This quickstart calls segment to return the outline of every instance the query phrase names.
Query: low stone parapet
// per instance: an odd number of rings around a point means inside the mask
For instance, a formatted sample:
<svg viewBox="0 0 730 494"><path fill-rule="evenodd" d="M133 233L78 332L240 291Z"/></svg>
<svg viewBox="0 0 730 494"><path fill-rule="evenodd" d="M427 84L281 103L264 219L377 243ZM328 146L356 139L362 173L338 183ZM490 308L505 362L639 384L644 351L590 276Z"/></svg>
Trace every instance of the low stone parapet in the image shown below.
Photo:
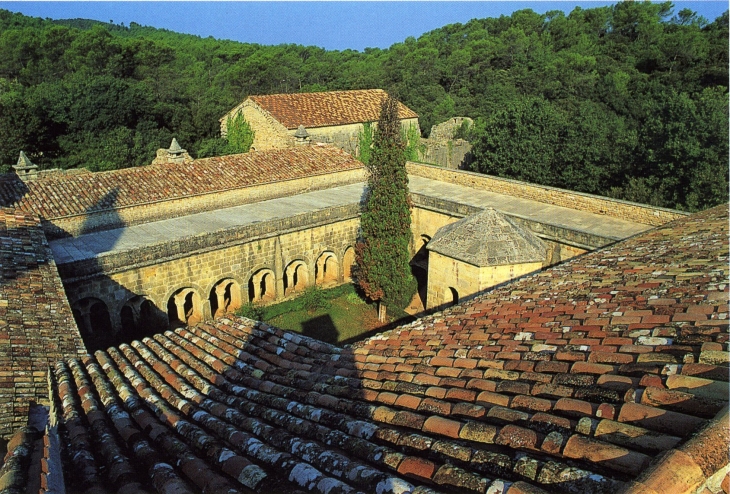
<svg viewBox="0 0 730 494"><path fill-rule="evenodd" d="M544 203L607 216L651 226L658 226L688 215L688 213L615 199L524 182L467 171L446 169L436 166L412 162L408 162L406 166L409 174L450 183L536 201Z"/></svg>

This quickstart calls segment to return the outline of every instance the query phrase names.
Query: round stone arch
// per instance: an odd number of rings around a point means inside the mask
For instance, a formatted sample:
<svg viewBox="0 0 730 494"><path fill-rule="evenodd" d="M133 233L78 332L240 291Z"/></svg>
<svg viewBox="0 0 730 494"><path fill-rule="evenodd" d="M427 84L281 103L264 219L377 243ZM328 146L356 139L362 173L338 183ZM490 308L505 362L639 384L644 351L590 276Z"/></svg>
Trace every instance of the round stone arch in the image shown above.
<svg viewBox="0 0 730 494"><path fill-rule="evenodd" d="M284 289L284 297L303 290L310 285L310 264L306 259L300 258L302 259L295 259L288 263L284 269L283 283Z"/></svg>
<svg viewBox="0 0 730 494"><path fill-rule="evenodd" d="M146 336L150 336L163 331L169 329L169 321L166 313L162 311L147 294L130 296L121 306L119 313L121 327L120 340L127 343L132 341L141 339Z"/></svg>
<svg viewBox="0 0 730 494"><path fill-rule="evenodd" d="M168 290L165 294L163 298L157 301L154 301L153 297L149 297L155 304L158 308L164 312L166 312L167 303L169 299L173 294L181 289L186 288L192 288L201 296L201 300L205 300L202 295L206 293L203 289L203 287L196 283L191 282L187 282L179 285L174 288Z"/></svg>
<svg viewBox="0 0 730 494"><path fill-rule="evenodd" d="M271 302L277 299L277 281L279 278L273 268L266 266L260 266L250 270L246 278L246 288L247 302L254 303L266 303Z"/></svg>
<svg viewBox="0 0 730 494"><path fill-rule="evenodd" d="M116 339L116 335L113 329L111 315L107 302L100 298L87 296L80 298L71 304L72 313L85 345L90 352L100 349L103 349L114 344Z"/></svg>
<svg viewBox="0 0 730 494"><path fill-rule="evenodd" d="M207 300L201 295L202 291L198 284L190 283L170 291L166 294L165 313L167 314L170 328L185 326L192 326L205 319L209 318L209 308L207 305Z"/></svg>
<svg viewBox="0 0 730 494"><path fill-rule="evenodd" d="M336 253L330 250L324 250L318 257L315 263L315 267L314 272L316 285L324 285L336 283L340 280L340 263Z"/></svg>
<svg viewBox="0 0 730 494"><path fill-rule="evenodd" d="M355 249L354 245L347 245L341 250L339 258L343 261L340 263L341 269L341 275L340 279L344 282L352 282L353 279L352 274L352 270L355 263Z"/></svg>
<svg viewBox="0 0 730 494"><path fill-rule="evenodd" d="M236 282L242 287L246 284L246 278L242 277L238 274L224 273L217 278L205 285L204 290L200 293L208 293L221 281L225 279L230 279Z"/></svg>
<svg viewBox="0 0 730 494"><path fill-rule="evenodd" d="M244 295L243 284L237 276L225 276L210 284L209 289L204 292L208 297L208 303L210 307L211 316L214 318L220 317L227 313L233 313L243 305Z"/></svg>

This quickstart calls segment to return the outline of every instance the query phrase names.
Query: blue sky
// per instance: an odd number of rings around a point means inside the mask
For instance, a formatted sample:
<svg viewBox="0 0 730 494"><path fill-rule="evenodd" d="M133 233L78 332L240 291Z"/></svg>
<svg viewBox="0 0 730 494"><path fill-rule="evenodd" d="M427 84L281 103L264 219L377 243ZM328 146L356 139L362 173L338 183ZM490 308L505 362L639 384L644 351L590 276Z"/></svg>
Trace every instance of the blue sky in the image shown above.
<svg viewBox="0 0 730 494"><path fill-rule="evenodd" d="M437 1L357 2L247 2L219 1L152 2L140 1L118 2L111 1L94 2L0 2L0 8L31 16L56 19L83 18L127 24L131 22L195 35L270 45L284 43L320 46L329 49L351 49L362 50L367 47L386 48L411 36L417 37L433 29L456 22L464 23L474 18L495 17L525 8L541 13L551 10L562 10L568 13L576 7L589 8L615 3L604 1L495 1L441 2ZM687 7L712 21L728 8L728 1L697 1L675 2L675 12Z"/></svg>

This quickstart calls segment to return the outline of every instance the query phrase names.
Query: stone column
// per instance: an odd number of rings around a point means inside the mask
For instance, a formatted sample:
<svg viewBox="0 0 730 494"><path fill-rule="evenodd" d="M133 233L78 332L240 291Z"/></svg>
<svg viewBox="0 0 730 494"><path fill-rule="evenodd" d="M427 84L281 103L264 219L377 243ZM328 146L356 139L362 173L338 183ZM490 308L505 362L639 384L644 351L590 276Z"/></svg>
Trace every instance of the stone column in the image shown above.
<svg viewBox="0 0 730 494"><path fill-rule="evenodd" d="M187 292L184 291L175 295L174 296L174 301L177 313L177 317L180 322L187 323L187 316L184 311L185 297L186 299Z"/></svg>

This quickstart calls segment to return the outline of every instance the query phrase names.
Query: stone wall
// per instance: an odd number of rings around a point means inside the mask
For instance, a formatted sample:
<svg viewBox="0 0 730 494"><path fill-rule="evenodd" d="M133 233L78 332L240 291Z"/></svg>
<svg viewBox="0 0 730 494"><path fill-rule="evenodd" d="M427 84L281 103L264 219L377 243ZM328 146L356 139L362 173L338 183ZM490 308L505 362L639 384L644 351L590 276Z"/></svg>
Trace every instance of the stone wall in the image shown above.
<svg viewBox="0 0 730 494"><path fill-rule="evenodd" d="M444 308L469 298L483 291L532 272L539 271L542 267L542 262L478 267L432 251L429 251L426 310L436 310Z"/></svg>
<svg viewBox="0 0 730 494"><path fill-rule="evenodd" d="M273 149L280 149L293 144L293 139L289 138L287 128L280 123L271 115L250 99L246 100L228 114L234 115L238 112L242 112L245 119L255 131L254 139L251 150L262 151ZM227 134L227 118L221 120L221 135L224 139Z"/></svg>
<svg viewBox="0 0 730 494"><path fill-rule="evenodd" d="M359 156L359 137L363 130L363 123L356 123L322 127L315 127L306 129L310 137L310 141L314 143L318 142L331 144L355 156ZM404 119L400 122L405 134L411 125L415 125L420 135L420 130L417 117L412 119ZM292 138L297 129L291 129L288 132ZM373 129L377 126L377 122L373 122Z"/></svg>
<svg viewBox="0 0 730 494"><path fill-rule="evenodd" d="M472 147L469 142L461 139L453 140L440 140L429 138L427 139L420 139L424 149L419 154L419 159L424 162L433 164L450 169L464 169L468 168L472 161L471 151Z"/></svg>
<svg viewBox="0 0 730 494"><path fill-rule="evenodd" d="M440 167L411 162L407 162L407 169L409 174L503 194L583 211L599 214L652 226L658 226L687 215L687 213L669 209L656 207L551 187L538 185L466 171L448 170Z"/></svg>
<svg viewBox="0 0 730 494"><path fill-rule="evenodd" d="M473 126L473 120L468 117L453 117L448 120L437 125L433 125L429 134L430 139L443 141L454 140L458 131L466 121L470 127Z"/></svg>
<svg viewBox="0 0 730 494"><path fill-rule="evenodd" d="M364 168L350 170L258 185L254 186L206 194L202 194L176 199L147 203L90 213L57 218L42 221L48 238L57 238L70 235L75 236L92 231L127 226L246 204L354 183L365 181L366 172Z"/></svg>
<svg viewBox="0 0 730 494"><path fill-rule="evenodd" d="M317 260L324 253L335 256L338 269L336 284L347 280L349 270L342 262L347 250L354 245L359 227L359 205L354 204L246 226L220 233L192 237L181 241L146 247L140 250L105 255L96 260L83 261L60 266L65 286L71 305L88 297L100 298L107 305L113 328L118 331L121 327L120 312L125 303L136 296L143 296L151 301L160 312L167 313L169 297L184 288L192 288L202 302L201 315L205 320L211 317L210 298L213 287L223 279L234 279L241 301L249 301L249 283L253 275L263 270L269 270L274 274L276 295L271 301L284 299L284 272L293 261L302 261L306 268L309 284L314 284Z"/></svg>

